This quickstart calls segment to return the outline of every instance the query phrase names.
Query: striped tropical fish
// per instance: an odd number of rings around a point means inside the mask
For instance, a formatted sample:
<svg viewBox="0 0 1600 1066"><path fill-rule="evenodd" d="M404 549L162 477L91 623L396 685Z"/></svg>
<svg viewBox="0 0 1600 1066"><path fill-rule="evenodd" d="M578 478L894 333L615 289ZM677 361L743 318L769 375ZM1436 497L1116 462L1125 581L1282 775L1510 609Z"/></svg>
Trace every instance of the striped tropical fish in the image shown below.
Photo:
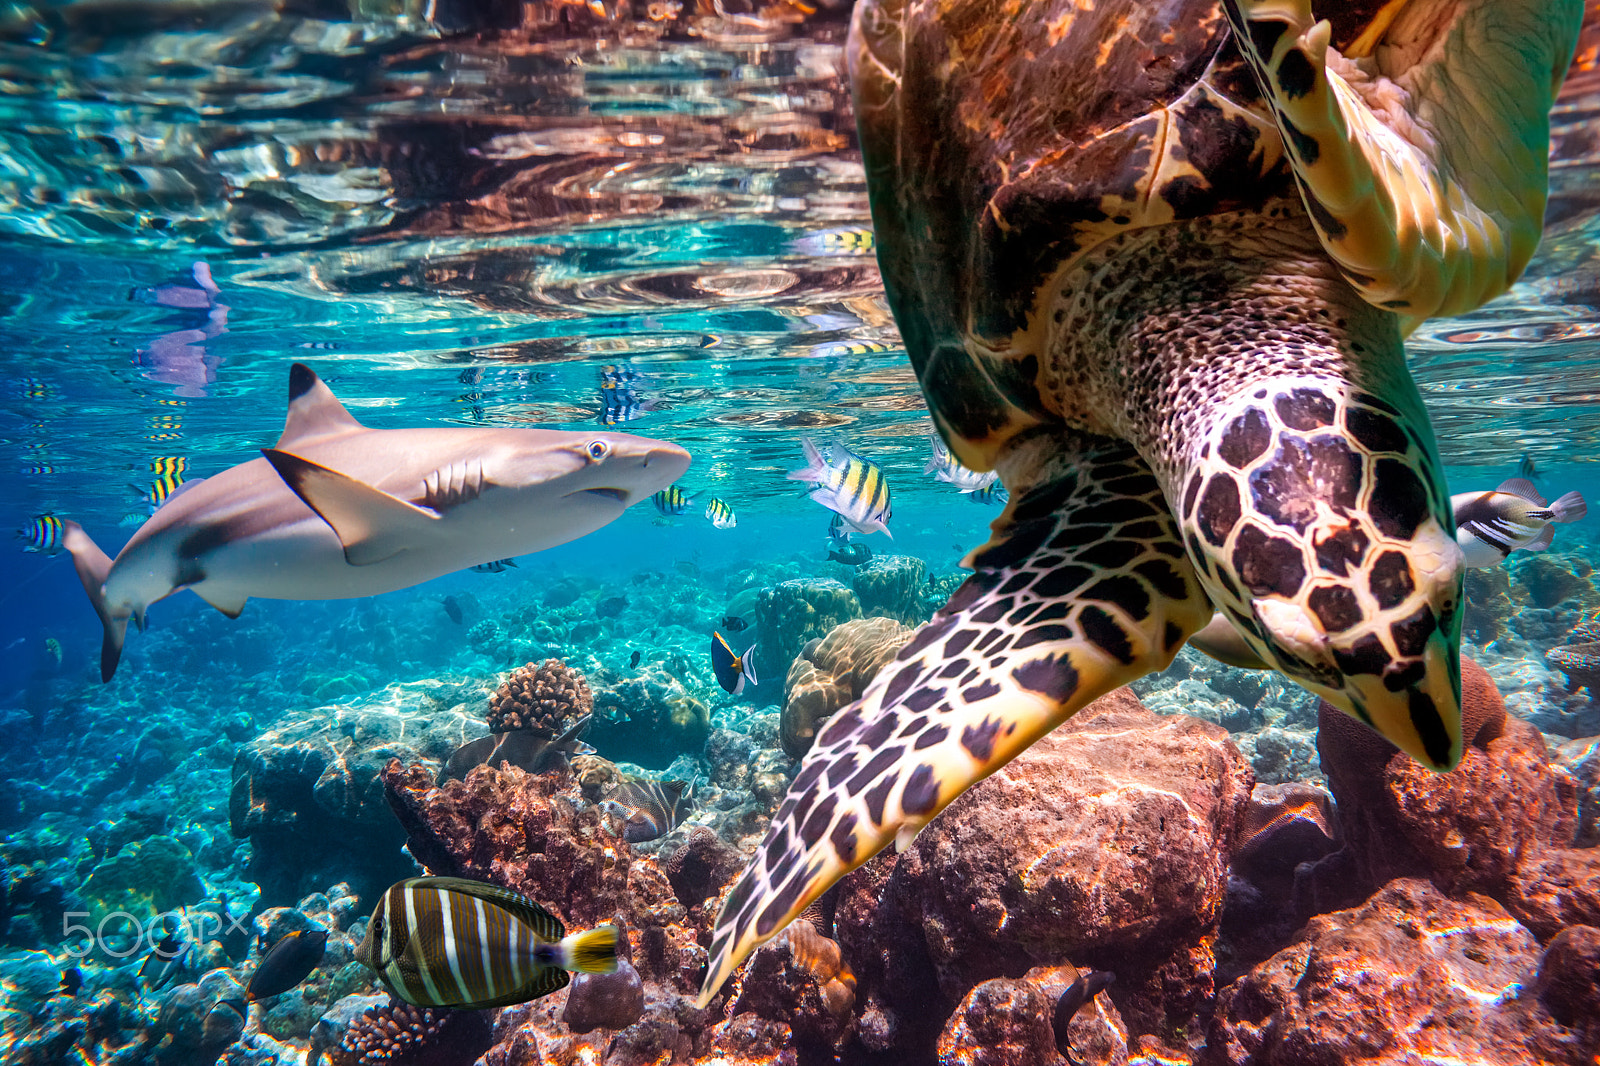
<svg viewBox="0 0 1600 1066"><path fill-rule="evenodd" d="M149 465L151 472L160 477L176 476L180 478L187 473L187 458L180 456L159 456L152 459Z"/></svg>
<svg viewBox="0 0 1600 1066"><path fill-rule="evenodd" d="M868 255L875 251L875 235L872 229L865 227L839 227L809 233L793 240L790 245L793 251L802 254L834 256L841 255Z"/></svg>
<svg viewBox="0 0 1600 1066"><path fill-rule="evenodd" d="M732 529L738 524L735 513L731 506L719 498L712 498L708 503L705 509L704 515L717 529Z"/></svg>
<svg viewBox="0 0 1600 1066"><path fill-rule="evenodd" d="M862 533L882 532L893 538L886 524L891 518L890 491L881 469L875 464L844 448L838 450L843 454L836 462L824 456L810 439L802 439L807 467L787 473L788 479L808 481L815 486L809 498L843 517L846 525Z"/></svg>
<svg viewBox="0 0 1600 1066"><path fill-rule="evenodd" d="M185 479L180 472L160 474L151 484L145 495L152 514L159 508L181 487L185 484Z"/></svg>
<svg viewBox="0 0 1600 1066"><path fill-rule="evenodd" d="M665 516L680 516L688 512L693 494L686 493L676 485L674 485L655 493L652 497L655 506L659 513Z"/></svg>
<svg viewBox="0 0 1600 1066"><path fill-rule="evenodd" d="M64 528L61 519L52 514L36 515L23 527L16 534L26 542L23 551L28 552L43 552L52 554L60 550L63 542Z"/></svg>
<svg viewBox="0 0 1600 1066"><path fill-rule="evenodd" d="M527 897L497 886L459 878L423 877L396 882L381 897L355 953L393 996L415 1005L483 1009L530 1001L567 986L570 972L609 973L616 971L618 930L610 924L568 936L561 921Z"/></svg>

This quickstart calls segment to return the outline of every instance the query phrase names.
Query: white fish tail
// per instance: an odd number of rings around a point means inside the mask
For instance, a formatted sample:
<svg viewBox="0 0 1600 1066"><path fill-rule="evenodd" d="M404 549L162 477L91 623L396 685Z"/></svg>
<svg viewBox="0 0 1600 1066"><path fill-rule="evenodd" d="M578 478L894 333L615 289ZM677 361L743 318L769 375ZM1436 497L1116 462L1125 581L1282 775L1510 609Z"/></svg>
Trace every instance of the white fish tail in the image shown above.
<svg viewBox="0 0 1600 1066"><path fill-rule="evenodd" d="M754 666L754 653L757 645L752 644L746 651L741 658L743 676L752 685L759 685Z"/></svg>
<svg viewBox="0 0 1600 1066"><path fill-rule="evenodd" d="M618 929L611 925L602 925L594 929L569 935L558 944L559 966L573 972L606 974L615 972L617 968Z"/></svg>
<svg viewBox="0 0 1600 1066"><path fill-rule="evenodd" d="M824 481L829 468L827 461L809 438L801 438L807 465L802 469L787 473L787 479L817 482Z"/></svg>
<svg viewBox="0 0 1600 1066"><path fill-rule="evenodd" d="M1586 502L1580 493L1575 490L1560 497L1550 505L1553 521L1561 523L1568 523L1576 521L1586 516L1587 510Z"/></svg>
<svg viewBox="0 0 1600 1066"><path fill-rule="evenodd" d="M118 664L125 638L128 615L115 616L104 597L103 588L113 562L92 540L75 521L68 520L63 523L63 545L71 554L77 574L104 628L101 662L102 681L108 682L113 675Z"/></svg>

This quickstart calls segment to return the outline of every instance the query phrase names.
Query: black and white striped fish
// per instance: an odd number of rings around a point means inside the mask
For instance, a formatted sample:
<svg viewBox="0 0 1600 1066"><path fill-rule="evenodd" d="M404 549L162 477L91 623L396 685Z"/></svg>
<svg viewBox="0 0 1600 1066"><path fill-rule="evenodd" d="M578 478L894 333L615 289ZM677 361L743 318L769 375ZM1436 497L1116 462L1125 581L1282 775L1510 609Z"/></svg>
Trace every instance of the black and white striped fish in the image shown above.
<svg viewBox="0 0 1600 1066"><path fill-rule="evenodd" d="M568 936L561 921L533 901L508 889L467 879L424 877L404 880L390 887L379 901L355 955L394 996L414 1005L483 1009L530 1001L567 986L570 972L610 973L616 970L618 930L609 924Z"/></svg>
<svg viewBox="0 0 1600 1066"><path fill-rule="evenodd" d="M1577 491L1570 492L1549 504L1526 478L1513 478L1504 482L1496 490L1455 494L1451 499L1457 542L1469 567L1485 568L1500 564L1515 550L1542 551L1551 545L1554 534L1553 523L1569 523L1585 517L1587 511L1586 502Z"/></svg>
<svg viewBox="0 0 1600 1066"><path fill-rule="evenodd" d="M659 513L664 516L681 516L689 510L691 500L694 494L685 492L676 485L657 491L651 498Z"/></svg>
<svg viewBox="0 0 1600 1066"><path fill-rule="evenodd" d="M887 525L891 515L890 491L881 469L876 464L840 447L841 457L836 461L826 456L808 439L802 439L807 466L787 474L788 479L812 482L815 488L808 495L814 501L842 516L848 526L862 533L882 532L892 537Z"/></svg>
<svg viewBox="0 0 1600 1066"><path fill-rule="evenodd" d="M995 471L980 473L964 466L953 455L937 433L930 436L932 455L923 473L934 473L937 480L951 484L961 493L971 493L984 490L996 482L998 475Z"/></svg>
<svg viewBox="0 0 1600 1066"><path fill-rule="evenodd" d="M506 558L480 564L470 567L470 571L482 573L500 573L509 568L519 568L514 558Z"/></svg>
<svg viewBox="0 0 1600 1066"><path fill-rule="evenodd" d="M704 514L705 518L710 521L715 528L722 529L736 528L737 522L734 510L724 501L719 498L712 498L707 504Z"/></svg>
<svg viewBox="0 0 1600 1066"><path fill-rule="evenodd" d="M630 776L599 805L623 822L623 839L630 843L649 841L665 835L678 825L691 809L691 803L685 793L686 783L681 781L658 781Z"/></svg>

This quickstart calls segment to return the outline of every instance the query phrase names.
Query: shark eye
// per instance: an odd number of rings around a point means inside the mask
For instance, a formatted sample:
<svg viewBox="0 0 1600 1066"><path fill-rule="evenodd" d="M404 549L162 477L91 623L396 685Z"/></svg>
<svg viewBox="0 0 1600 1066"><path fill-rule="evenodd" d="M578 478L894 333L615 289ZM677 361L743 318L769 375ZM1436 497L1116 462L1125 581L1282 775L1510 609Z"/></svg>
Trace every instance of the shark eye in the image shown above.
<svg viewBox="0 0 1600 1066"><path fill-rule="evenodd" d="M594 461L600 461L604 459L609 455L611 448L608 442L597 439L589 442L587 446L587 452L590 458Z"/></svg>

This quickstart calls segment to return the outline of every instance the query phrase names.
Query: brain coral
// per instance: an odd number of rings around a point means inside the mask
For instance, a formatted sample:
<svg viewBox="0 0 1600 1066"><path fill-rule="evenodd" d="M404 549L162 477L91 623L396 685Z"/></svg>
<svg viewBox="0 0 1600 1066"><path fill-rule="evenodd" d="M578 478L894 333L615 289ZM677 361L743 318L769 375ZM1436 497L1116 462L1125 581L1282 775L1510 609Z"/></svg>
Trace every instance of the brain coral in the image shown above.
<svg viewBox="0 0 1600 1066"><path fill-rule="evenodd" d="M790 666L785 684L786 699L781 718L781 740L785 752L796 759L804 755L812 743L822 720L859 697L873 677L911 638L913 630L892 619L880 617L848 621L832 629L823 639L809 642Z"/></svg>

